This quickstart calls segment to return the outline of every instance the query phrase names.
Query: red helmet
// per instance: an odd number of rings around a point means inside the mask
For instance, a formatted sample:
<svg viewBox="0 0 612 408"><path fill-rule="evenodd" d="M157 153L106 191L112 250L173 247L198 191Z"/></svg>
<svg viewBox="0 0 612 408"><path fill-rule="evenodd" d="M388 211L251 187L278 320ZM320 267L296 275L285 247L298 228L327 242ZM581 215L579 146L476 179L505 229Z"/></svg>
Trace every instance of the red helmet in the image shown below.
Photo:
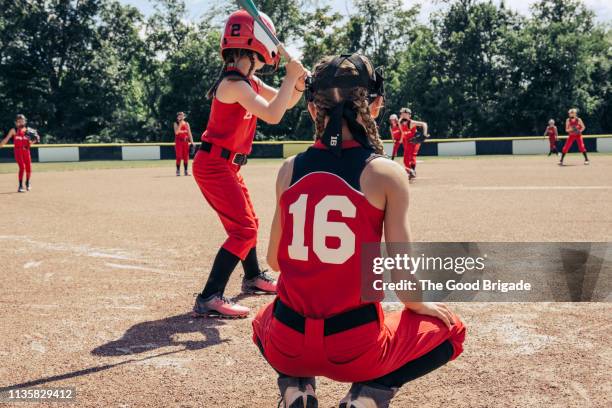
<svg viewBox="0 0 612 408"><path fill-rule="evenodd" d="M280 55L276 46L250 14L242 9L231 14L226 23L221 43L221 53L228 49L245 49L254 51L261 55L266 64L277 66L280 60ZM276 33L274 25L268 16L260 12L261 17L264 22L273 33Z"/></svg>

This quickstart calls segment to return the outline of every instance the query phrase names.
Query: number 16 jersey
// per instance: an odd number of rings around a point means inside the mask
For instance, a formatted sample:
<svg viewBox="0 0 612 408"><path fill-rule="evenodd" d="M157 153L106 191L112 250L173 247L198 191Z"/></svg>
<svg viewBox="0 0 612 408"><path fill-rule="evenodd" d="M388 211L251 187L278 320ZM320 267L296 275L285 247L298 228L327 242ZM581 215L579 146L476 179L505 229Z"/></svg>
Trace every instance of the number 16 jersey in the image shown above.
<svg viewBox="0 0 612 408"><path fill-rule="evenodd" d="M369 203L360 188L360 177L364 168L371 160L381 157L354 141L343 141L342 157L337 157L318 141L305 152L297 155L294 161L291 184L280 198L281 230L278 257L281 274L278 285L278 295L281 301L305 317L321 319L364 305L361 299L362 277L362 244L367 243L380 243L383 229L384 212ZM365 276L374 277L366 268Z"/></svg>

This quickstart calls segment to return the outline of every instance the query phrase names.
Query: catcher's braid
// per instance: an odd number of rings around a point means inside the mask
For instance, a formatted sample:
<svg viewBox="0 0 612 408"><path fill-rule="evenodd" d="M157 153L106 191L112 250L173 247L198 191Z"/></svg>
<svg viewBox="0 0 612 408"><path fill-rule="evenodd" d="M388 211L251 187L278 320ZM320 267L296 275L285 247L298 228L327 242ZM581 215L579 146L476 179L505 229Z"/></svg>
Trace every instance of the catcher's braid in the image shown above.
<svg viewBox="0 0 612 408"><path fill-rule="evenodd" d="M367 89L361 87L354 87L345 89L333 88L316 92L314 96L314 103L317 108L317 116L315 120L316 134L317 139L322 138L326 125L325 121L329 110L342 101L352 101L365 128L368 139L378 154L384 154L384 148L378 132L378 126L370 114ZM339 66L339 75L357 76L359 73L354 65L347 59ZM325 57L316 65L313 71L315 76L327 67L327 66L335 57ZM367 57L360 56L364 62L370 74L373 74L373 68L371 63Z"/></svg>

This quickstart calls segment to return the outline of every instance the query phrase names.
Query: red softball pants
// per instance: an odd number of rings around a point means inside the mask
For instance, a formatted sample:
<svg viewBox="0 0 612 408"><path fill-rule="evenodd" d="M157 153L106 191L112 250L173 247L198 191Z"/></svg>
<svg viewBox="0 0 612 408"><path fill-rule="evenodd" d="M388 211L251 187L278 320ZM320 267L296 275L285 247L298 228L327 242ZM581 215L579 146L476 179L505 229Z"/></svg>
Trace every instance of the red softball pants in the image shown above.
<svg viewBox="0 0 612 408"><path fill-rule="evenodd" d="M333 380L343 382L362 382L378 378L394 371L411 361L429 352L448 339L452 345L454 350L451 361L460 355L463 350L466 328L455 316L455 324L449 330L439 319L422 315L406 310L385 315L378 303L379 320L328 336L324 336L324 319L306 319L304 334L289 328L275 318L273 314L274 302L260 310L253 322L253 340L262 346L264 355L271 366L281 373L294 377L307 377L324 376Z"/></svg>
<svg viewBox="0 0 612 408"><path fill-rule="evenodd" d="M562 150L562 153L565 154L569 151L574 141L576 141L580 152L585 153L586 151L583 138L581 134L570 134Z"/></svg>
<svg viewBox="0 0 612 408"><path fill-rule="evenodd" d="M396 157L398 153L399 148L401 143L401 140L394 140L394 143L392 153L392 157Z"/></svg>
<svg viewBox="0 0 612 408"><path fill-rule="evenodd" d="M416 168L416 159L420 148L420 144L414 144L407 140L404 140L404 165L406 169L412 168Z"/></svg>
<svg viewBox="0 0 612 408"><path fill-rule="evenodd" d="M222 246L228 251L244 260L251 249L256 246L259 222L254 210L247 188L239 171L240 167L219 156L217 147L213 146L212 152L199 151L195 157L192 170L194 177L205 199L217 213L227 233L228 237Z"/></svg>
<svg viewBox="0 0 612 408"><path fill-rule="evenodd" d="M176 165L180 165L181 161L182 161L186 164L190 163L189 162L189 144L188 142L176 141L175 144L176 161Z"/></svg>
<svg viewBox="0 0 612 408"><path fill-rule="evenodd" d="M24 171L28 180L31 174L31 160L30 149L21 147L16 147L18 148L14 148L14 156L19 168L18 173L18 178L20 182L23 180Z"/></svg>

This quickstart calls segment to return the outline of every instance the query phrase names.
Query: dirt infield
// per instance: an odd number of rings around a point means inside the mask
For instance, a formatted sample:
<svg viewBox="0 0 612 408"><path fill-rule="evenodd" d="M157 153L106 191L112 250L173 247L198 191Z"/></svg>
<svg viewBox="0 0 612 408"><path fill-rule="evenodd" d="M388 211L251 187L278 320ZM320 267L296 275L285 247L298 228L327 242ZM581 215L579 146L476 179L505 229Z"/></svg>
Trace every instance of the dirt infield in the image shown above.
<svg viewBox="0 0 612 408"><path fill-rule="evenodd" d="M225 235L213 211L206 205L191 177L174 177L174 167L35 172L32 193L16 194L15 174L0 174L0 296L0 388L19 386L76 386L78 406L149 407L275 407L278 400L275 375L251 342L250 320L230 321L190 318L187 314L206 277L214 255ZM464 354L455 362L404 387L392 407L603 407L612 404L610 339L612 335L612 307L607 303L503 304L475 303L453 305L469 327ZM412 188L411 223L416 241L612 241L612 156L594 155L591 166L584 166L577 155L571 156L563 169L556 166L553 157L505 157L462 159L427 159L418 166L419 178ZM265 252L273 209L273 185L279 162L252 162L243 171L261 221L260 256ZM333 407L344 394L348 385L319 380L321 407ZM240 301L256 310L272 297L247 297ZM232 278L226 295L238 295L241 269Z"/></svg>

